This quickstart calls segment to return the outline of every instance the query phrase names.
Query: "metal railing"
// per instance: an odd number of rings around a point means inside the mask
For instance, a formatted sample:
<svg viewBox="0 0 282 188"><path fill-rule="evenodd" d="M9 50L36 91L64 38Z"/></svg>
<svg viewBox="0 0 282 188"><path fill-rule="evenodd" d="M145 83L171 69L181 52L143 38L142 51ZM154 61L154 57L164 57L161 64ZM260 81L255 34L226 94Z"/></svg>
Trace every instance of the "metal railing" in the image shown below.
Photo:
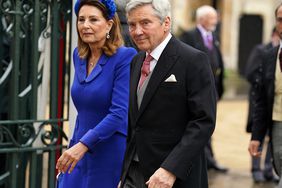
<svg viewBox="0 0 282 188"><path fill-rule="evenodd" d="M19 188L28 187L32 188L49 187L55 187L55 176L56 172L55 167L56 158L60 155L61 149L65 147L62 143L62 139L68 140L63 130L63 124L69 119L63 115L68 109L69 82L70 68L70 47L72 2L68 0L0 0L0 162L0 188ZM45 174L48 176L47 180L42 181ZM47 167L43 166L47 163Z"/></svg>

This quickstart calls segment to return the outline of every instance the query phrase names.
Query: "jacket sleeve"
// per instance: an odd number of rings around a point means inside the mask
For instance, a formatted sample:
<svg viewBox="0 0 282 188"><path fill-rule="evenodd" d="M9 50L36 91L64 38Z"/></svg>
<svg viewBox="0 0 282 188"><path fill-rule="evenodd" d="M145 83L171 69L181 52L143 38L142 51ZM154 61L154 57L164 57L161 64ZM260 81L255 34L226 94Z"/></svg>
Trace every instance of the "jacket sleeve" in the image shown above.
<svg viewBox="0 0 282 188"><path fill-rule="evenodd" d="M189 119L182 137L178 144L177 144L164 161L161 166L174 174L181 179L186 179L193 165L193 161L199 157L204 150L204 148L211 136L213 132L215 127L216 115L216 92L213 75L210 66L207 66L207 57L203 52L198 52L191 61L191 65L189 65L187 72L186 70L187 106L188 110L187 115Z"/></svg>
<svg viewBox="0 0 282 188"><path fill-rule="evenodd" d="M264 79L265 65L264 63L267 59L265 54L262 58L262 60L259 64L258 72L253 79L254 79L252 89L252 96L253 114L252 119L253 117L252 135L251 140L255 140L262 141L267 131L267 104L266 89L264 86Z"/></svg>

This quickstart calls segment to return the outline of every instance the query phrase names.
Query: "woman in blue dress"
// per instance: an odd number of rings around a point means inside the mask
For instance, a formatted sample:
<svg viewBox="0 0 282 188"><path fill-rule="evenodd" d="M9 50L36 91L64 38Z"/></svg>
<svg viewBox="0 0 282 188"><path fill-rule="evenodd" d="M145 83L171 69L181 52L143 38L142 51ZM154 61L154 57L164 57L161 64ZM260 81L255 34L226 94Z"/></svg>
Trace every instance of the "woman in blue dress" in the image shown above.
<svg viewBox="0 0 282 188"><path fill-rule="evenodd" d="M136 49L123 47L123 41L121 35L119 20L115 13L116 8L113 0L78 0L75 6L75 12L77 16L78 45L73 54L73 58L75 70L75 74L71 92L72 98L78 113L74 133L67 150L61 156L58 160L56 167L61 172L59 186L66 188L116 188L120 178L123 159L126 146L126 141L128 117L129 79L131 60L136 53Z"/></svg>

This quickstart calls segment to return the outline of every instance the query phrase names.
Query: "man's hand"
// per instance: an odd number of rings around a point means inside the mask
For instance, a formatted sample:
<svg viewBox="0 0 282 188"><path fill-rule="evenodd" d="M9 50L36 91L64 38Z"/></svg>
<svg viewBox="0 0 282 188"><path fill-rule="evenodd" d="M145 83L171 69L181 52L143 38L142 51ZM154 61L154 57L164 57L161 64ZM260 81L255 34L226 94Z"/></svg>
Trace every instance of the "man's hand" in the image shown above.
<svg viewBox="0 0 282 188"><path fill-rule="evenodd" d="M172 188L173 185L176 179L176 176L170 172L162 168L159 168L150 178L146 183L147 186L148 184L148 188Z"/></svg>
<svg viewBox="0 0 282 188"><path fill-rule="evenodd" d="M250 155L254 157L259 157L261 156L261 152L259 151L260 141L255 140L251 140L249 146L248 150L249 150Z"/></svg>
<svg viewBox="0 0 282 188"><path fill-rule="evenodd" d="M59 169L57 170L65 173L69 168L68 174L69 173L71 173L74 168L79 160L81 159L88 150L88 149L85 145L80 142L79 142L73 146L65 151L60 157L57 162L56 167L56 169Z"/></svg>

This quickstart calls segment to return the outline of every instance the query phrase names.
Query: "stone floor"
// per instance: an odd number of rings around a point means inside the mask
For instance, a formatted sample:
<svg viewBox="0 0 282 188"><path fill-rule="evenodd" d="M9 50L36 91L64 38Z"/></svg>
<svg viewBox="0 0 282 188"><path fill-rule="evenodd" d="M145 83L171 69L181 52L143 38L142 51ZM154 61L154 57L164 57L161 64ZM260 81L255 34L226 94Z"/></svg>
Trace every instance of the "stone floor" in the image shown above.
<svg viewBox="0 0 282 188"><path fill-rule="evenodd" d="M247 149L250 137L250 135L245 132L245 128L247 116L247 111L248 105L246 97L239 98L231 100L227 98L219 102L218 107L217 122L216 129L212 138L212 142L216 158L219 163L229 168L229 172L226 174L222 174L211 171L209 173L209 178L210 188L274 188L276 184L272 183L265 183L257 184L253 183L250 172L250 157Z"/></svg>

